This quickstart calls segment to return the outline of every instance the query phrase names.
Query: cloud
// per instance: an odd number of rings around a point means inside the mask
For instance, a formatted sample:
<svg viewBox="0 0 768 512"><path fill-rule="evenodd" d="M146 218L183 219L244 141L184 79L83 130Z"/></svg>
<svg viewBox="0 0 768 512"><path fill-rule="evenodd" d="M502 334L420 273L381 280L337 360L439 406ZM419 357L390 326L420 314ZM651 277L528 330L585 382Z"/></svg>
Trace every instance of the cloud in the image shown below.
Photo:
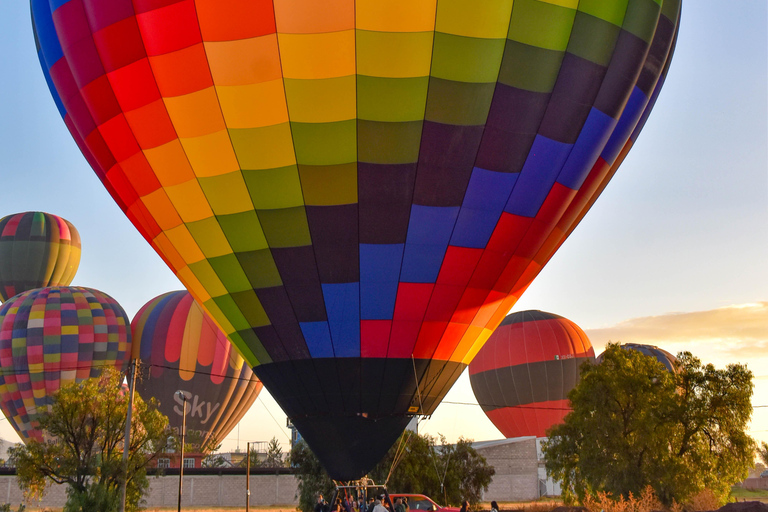
<svg viewBox="0 0 768 512"><path fill-rule="evenodd" d="M639 343L656 345L673 353L683 350L689 350L696 355L703 349L707 352L712 351L728 361L734 358L759 358L768 357L768 301L757 303L734 305L706 311L668 314L630 319L606 328L585 330L593 345L600 350L608 342Z"/></svg>

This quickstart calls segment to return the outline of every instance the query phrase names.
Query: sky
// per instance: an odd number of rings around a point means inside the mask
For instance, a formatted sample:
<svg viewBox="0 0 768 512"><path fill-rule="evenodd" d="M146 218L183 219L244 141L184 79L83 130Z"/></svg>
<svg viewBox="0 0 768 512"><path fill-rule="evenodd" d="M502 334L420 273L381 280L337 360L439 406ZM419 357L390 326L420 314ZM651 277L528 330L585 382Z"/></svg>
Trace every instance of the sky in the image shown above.
<svg viewBox="0 0 768 512"><path fill-rule="evenodd" d="M608 341L655 344L674 354L684 349L719 367L735 362L747 364L755 375L754 413L750 431L757 440L768 441L768 3L764 0L685 0L678 42L669 75L654 110L630 154L592 209L512 310L539 309L563 316L583 327L599 354ZM125 217L84 160L62 122L49 93L36 57L28 2L15 0L0 3L0 217L28 210L46 211L69 219L82 237L82 262L72 285L94 287L115 297L131 318L143 304L162 293L183 287ZM432 416L420 421L420 431L454 440L461 436L479 441L502 437L476 403L466 370ZM274 436L287 447L289 437L284 414L265 389L240 424L223 442L223 449L244 448L246 441L267 441ZM18 439L7 421L0 420L0 438Z"/></svg>

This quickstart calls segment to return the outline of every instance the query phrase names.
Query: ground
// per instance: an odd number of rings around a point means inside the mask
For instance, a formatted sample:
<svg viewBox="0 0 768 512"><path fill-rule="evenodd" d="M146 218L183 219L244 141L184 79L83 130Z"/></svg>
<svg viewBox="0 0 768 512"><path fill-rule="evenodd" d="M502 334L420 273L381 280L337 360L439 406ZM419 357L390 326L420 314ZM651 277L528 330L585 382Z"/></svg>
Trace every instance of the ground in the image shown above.
<svg viewBox="0 0 768 512"><path fill-rule="evenodd" d="M732 490L732 496L739 501L760 501L768 504L768 490L750 490L734 487Z"/></svg>

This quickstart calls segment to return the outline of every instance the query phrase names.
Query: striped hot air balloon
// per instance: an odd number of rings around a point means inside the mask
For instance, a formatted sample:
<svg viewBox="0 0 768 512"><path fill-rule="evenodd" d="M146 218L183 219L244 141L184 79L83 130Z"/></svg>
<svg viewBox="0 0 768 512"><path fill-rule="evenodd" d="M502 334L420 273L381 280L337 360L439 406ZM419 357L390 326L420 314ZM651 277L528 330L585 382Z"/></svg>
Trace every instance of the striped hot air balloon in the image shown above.
<svg viewBox="0 0 768 512"><path fill-rule="evenodd" d="M38 427L39 417L48 412L52 395L63 385L99 376L103 367L110 366L126 369L130 354L131 338L129 320L121 306L109 295L93 289L77 287L51 287L28 291L14 297L0 306L0 408L23 441L43 440L43 434Z"/></svg>
<svg viewBox="0 0 768 512"><path fill-rule="evenodd" d="M27 212L6 216L0 220L0 301L4 301L15 295L31 289L53 286L67 286L72 282L79 265L81 254L81 243L78 231L70 222L58 216L42 212Z"/></svg>
<svg viewBox="0 0 768 512"><path fill-rule="evenodd" d="M415 414L431 414L480 347L596 200L633 145L654 104L671 61L680 15L681 0L31 0L38 55L54 100L77 145L118 205L245 357L335 480L359 479L379 461Z"/></svg>
<svg viewBox="0 0 768 512"><path fill-rule="evenodd" d="M160 411L168 416L172 426L181 425L182 399L176 396L176 391L182 391L187 396L187 429L191 432L203 451L212 449L233 429L257 398L263 386L240 355L236 352L226 336L187 291L176 291L157 296L140 309L132 321L133 343L133 357L149 368L137 382L137 390L144 400L158 399Z"/></svg>
<svg viewBox="0 0 768 512"><path fill-rule="evenodd" d="M490 420L508 438L526 436L545 437L548 428L561 421L570 410L567 394L578 383L579 367L585 360L594 360L594 351L588 338L581 328L569 320L557 315L540 311L523 311L509 314L494 332L469 366L470 381L477 400Z"/></svg>

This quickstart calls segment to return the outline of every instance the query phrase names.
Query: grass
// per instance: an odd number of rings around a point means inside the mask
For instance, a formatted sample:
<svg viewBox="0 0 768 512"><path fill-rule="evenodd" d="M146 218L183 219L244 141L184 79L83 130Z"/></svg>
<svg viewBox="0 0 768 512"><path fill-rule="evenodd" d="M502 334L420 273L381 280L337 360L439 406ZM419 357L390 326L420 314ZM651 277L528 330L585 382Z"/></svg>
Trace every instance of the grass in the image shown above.
<svg viewBox="0 0 768 512"><path fill-rule="evenodd" d="M738 487L733 487L731 491L731 496L739 501L759 501L768 503L768 490L751 490Z"/></svg>

